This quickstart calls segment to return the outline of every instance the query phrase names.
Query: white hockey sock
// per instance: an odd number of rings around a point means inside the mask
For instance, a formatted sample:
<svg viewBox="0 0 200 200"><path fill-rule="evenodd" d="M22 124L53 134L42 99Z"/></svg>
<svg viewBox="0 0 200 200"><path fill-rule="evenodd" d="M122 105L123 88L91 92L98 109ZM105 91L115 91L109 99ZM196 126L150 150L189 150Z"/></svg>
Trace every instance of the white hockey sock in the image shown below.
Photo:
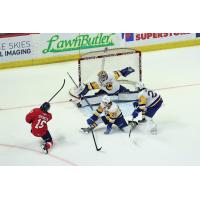
<svg viewBox="0 0 200 200"><path fill-rule="evenodd" d="M150 131L152 134L156 134L157 132L157 126L155 122L154 122L152 118L148 117L146 117L147 123L147 131Z"/></svg>

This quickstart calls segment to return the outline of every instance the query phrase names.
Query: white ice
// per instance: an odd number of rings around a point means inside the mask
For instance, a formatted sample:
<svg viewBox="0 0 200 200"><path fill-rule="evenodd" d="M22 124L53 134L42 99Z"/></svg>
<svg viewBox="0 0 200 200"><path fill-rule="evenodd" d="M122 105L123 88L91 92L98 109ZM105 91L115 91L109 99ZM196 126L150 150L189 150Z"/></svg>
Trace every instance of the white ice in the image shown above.
<svg viewBox="0 0 200 200"><path fill-rule="evenodd" d="M102 146L102 151L96 152L91 134L84 134L80 132L80 128L86 126L86 122L87 116L76 107L73 103L68 101L70 97L68 93L69 88L73 87L73 84L67 75L68 71L78 82L77 73L77 62L68 62L30 67L6 70L0 71L0 90L1 94L0 103L0 165L200 165L200 135L199 118L200 108L198 104L200 101L200 46L168 50L158 51L142 54L143 80L148 88L155 89L160 93L164 100L164 105L156 114L154 119L158 126L158 135L152 135L144 130L144 125L141 125L134 130L130 140L126 133L121 133L116 127L110 135L103 135L104 125L95 130L95 134L98 146ZM44 101L48 101L53 94L57 91L62 84L64 78L66 79L66 83L65 87L53 101L51 105L51 111L53 115L53 119L49 124L49 129L56 143L48 155L42 154L40 148L40 139L34 137L30 132L30 125L25 122L25 115L33 108L41 105Z"/></svg>

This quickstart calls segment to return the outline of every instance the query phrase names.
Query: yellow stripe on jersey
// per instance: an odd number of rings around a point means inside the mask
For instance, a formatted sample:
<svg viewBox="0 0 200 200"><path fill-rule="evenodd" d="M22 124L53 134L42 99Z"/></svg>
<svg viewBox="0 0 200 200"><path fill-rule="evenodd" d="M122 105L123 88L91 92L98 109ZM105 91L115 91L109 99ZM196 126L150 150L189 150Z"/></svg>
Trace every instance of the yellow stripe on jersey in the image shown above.
<svg viewBox="0 0 200 200"><path fill-rule="evenodd" d="M97 117L103 112L103 109L100 105L94 113Z"/></svg>
<svg viewBox="0 0 200 200"><path fill-rule="evenodd" d="M98 83L96 82L92 82L87 84L89 90L96 89L100 89L100 87Z"/></svg>
<svg viewBox="0 0 200 200"><path fill-rule="evenodd" d="M142 111L142 117L144 117L146 112L144 111Z"/></svg>
<svg viewBox="0 0 200 200"><path fill-rule="evenodd" d="M114 71L114 77L116 80L119 79L119 78L121 75L119 71Z"/></svg>

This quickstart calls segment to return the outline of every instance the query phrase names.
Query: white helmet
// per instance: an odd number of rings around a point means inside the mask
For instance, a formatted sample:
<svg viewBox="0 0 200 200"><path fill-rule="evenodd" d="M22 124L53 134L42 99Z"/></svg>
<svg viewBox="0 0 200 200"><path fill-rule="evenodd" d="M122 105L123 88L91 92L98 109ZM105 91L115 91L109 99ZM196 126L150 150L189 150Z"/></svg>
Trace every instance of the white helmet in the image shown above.
<svg viewBox="0 0 200 200"><path fill-rule="evenodd" d="M106 71L103 70L99 72L97 76L98 76L98 79L100 83L101 83L108 79L108 75Z"/></svg>
<svg viewBox="0 0 200 200"><path fill-rule="evenodd" d="M138 81L135 85L135 87L137 90L141 90L145 88L146 88L144 84L145 83L139 82Z"/></svg>
<svg viewBox="0 0 200 200"><path fill-rule="evenodd" d="M108 95L104 95L106 96L103 96L102 101L102 103L106 106L110 103L111 103L110 97Z"/></svg>

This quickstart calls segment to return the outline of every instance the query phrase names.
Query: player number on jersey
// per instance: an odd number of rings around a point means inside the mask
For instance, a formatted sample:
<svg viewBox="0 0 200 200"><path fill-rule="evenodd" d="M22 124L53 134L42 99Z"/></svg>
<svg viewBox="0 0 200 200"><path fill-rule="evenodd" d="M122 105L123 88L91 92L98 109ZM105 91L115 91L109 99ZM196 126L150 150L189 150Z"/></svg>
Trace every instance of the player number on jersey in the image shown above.
<svg viewBox="0 0 200 200"><path fill-rule="evenodd" d="M40 119L38 119L38 122L35 127L37 129L45 127L44 126L44 124L48 123L44 120Z"/></svg>
<svg viewBox="0 0 200 200"><path fill-rule="evenodd" d="M148 95L152 97L153 98L155 98L157 95L158 94L150 90L148 91Z"/></svg>

